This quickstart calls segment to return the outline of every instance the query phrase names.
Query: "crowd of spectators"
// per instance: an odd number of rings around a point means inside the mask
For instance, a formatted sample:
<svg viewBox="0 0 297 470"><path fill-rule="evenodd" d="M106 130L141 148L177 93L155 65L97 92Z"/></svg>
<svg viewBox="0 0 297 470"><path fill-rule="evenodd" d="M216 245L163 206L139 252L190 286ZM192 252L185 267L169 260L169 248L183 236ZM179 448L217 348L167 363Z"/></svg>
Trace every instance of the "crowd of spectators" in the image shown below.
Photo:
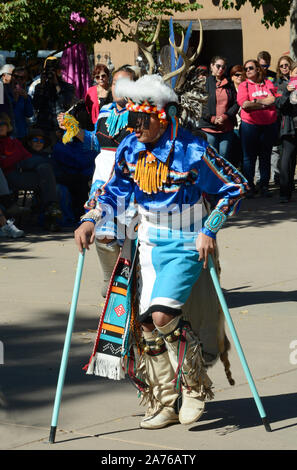
<svg viewBox="0 0 297 470"><path fill-rule="evenodd" d="M65 145L62 141L63 132L59 126L57 116L68 111L75 115L82 129L93 131L96 126L100 108L113 101L111 89L112 74L105 64L96 64L92 73L93 83L83 100L77 100L74 86L62 79L60 63L57 57L51 56L46 59L38 76L30 78L26 67L5 64L0 71L0 75L3 86L3 101L0 105L0 236L19 237L25 234L15 226L12 217L37 207L40 222L45 229L52 232L58 231L63 223L76 224L84 211L84 204L88 199L95 163L96 151L88 149L78 137ZM261 51L256 58L249 59L243 64L228 64L225 58L219 55L212 58L209 65L197 65L196 73L206 76L205 86L208 98L203 107L199 128L209 143L215 147L221 155L242 171L249 183L248 198L253 198L258 194L264 197L271 197L270 185L272 181L279 186L280 203L289 203L294 189L294 176L296 163L297 141L296 137L297 121L297 65L287 54L279 57L275 73L270 69L271 57L267 51ZM31 209L18 203L20 191L29 191L34 195Z"/></svg>
<svg viewBox="0 0 297 470"><path fill-rule="evenodd" d="M26 68L5 64L0 71L4 92L4 101L0 106L0 202L1 214L6 218L0 217L0 236L11 236L13 239L24 235L24 231L17 229L11 217L30 211L38 212L39 222L45 229L51 232L59 231L63 223L77 223L84 210L83 206L88 197L89 185L94 169L95 153L84 149L80 141L76 139L64 146L61 141L63 133L59 127L57 119L58 114L72 108L72 112L85 128L93 128L92 120L84 102L78 101L74 86L62 80L60 62L57 57L51 56L45 60L39 75L30 81ZM20 192L24 195L23 202L27 194L32 194L30 207L18 203Z"/></svg>
<svg viewBox="0 0 297 470"><path fill-rule="evenodd" d="M296 77L297 65L288 55L283 55L278 59L276 72L270 69L271 57L268 51L260 51L256 58L250 59L243 64L236 64L229 67L224 57L216 56L211 60L209 74L206 80L206 86L209 96L200 121L200 127L209 143L215 146L220 154L241 170L248 181L250 189L246 197L253 198L258 195L265 197L271 197L270 185L272 181L279 186L279 203L288 203L291 199L294 188L294 178L296 162L297 143L296 139L297 119L297 81Z"/></svg>

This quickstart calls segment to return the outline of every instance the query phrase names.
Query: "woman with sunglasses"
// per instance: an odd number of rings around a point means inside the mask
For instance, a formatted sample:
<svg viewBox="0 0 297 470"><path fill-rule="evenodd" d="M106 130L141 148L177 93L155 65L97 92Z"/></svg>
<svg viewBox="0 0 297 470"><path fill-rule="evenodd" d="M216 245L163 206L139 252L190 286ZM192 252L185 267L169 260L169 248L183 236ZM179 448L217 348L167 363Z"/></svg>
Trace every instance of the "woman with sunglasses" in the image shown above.
<svg viewBox="0 0 297 470"><path fill-rule="evenodd" d="M278 90L282 93L286 88L290 79L290 70L293 60L287 55L282 55L278 60L276 70L276 77L273 83ZM280 182L280 169L281 147L281 140L279 139L276 146L273 147L271 158L271 176L276 184L279 186ZM278 132L280 136L281 115L277 108L278 120Z"/></svg>
<svg viewBox="0 0 297 470"><path fill-rule="evenodd" d="M103 64L97 64L94 69L92 75L93 79L96 84L88 89L85 99L86 107L92 120L92 123L95 124L98 118L100 108L104 105L109 103L113 101L109 83L110 79L110 72L107 66Z"/></svg>
<svg viewBox="0 0 297 470"><path fill-rule="evenodd" d="M199 123L199 128L205 132L208 141L218 152L221 156L228 159L233 136L234 125L236 125L236 115L239 109L236 99L236 93L225 75L226 69L226 60L220 56L216 56L212 58L210 65L211 73L206 80L206 91L208 95L208 99L202 111L202 117Z"/></svg>
<svg viewBox="0 0 297 470"><path fill-rule="evenodd" d="M278 60L276 71L277 77L276 75L275 86L279 87L283 85L284 84L283 90L287 85L290 78L290 70L292 63L293 65L293 60L287 55L282 55Z"/></svg>
<svg viewBox="0 0 297 470"><path fill-rule="evenodd" d="M274 104L275 100L275 88L271 81L265 78L264 73L259 63L255 60L247 60L244 65L244 81L238 86L237 101L241 109L241 139L243 151L243 174L247 178L250 188L247 197L252 198L255 193L255 186L254 181L256 160L259 156L260 186L262 196L270 197L268 188L270 179L271 159L272 148L278 135L277 116L276 108Z"/></svg>
<svg viewBox="0 0 297 470"><path fill-rule="evenodd" d="M284 88L283 84L280 85L278 89L278 94L281 95L276 98L276 105L280 113L281 122L280 133L282 148L282 152L280 162L280 203L287 203L291 200L292 192L294 189L294 177L296 165L297 143L297 94L296 90L297 78L297 62L292 62L290 69L290 80L286 82L287 86Z"/></svg>

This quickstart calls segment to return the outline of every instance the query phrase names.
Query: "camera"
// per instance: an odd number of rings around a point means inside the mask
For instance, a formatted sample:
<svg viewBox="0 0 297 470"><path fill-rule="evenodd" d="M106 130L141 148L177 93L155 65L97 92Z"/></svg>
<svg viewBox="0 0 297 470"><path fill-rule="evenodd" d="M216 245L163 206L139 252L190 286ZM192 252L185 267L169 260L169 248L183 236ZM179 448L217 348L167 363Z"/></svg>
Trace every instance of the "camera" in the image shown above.
<svg viewBox="0 0 297 470"><path fill-rule="evenodd" d="M58 60L48 60L46 63L44 70L44 75L46 80L48 81L52 81L56 78L57 74L57 69L58 71L59 65Z"/></svg>
<svg viewBox="0 0 297 470"><path fill-rule="evenodd" d="M50 81L54 79L56 75L56 69L53 67L48 67L50 68L46 68L45 73L45 75L46 79Z"/></svg>

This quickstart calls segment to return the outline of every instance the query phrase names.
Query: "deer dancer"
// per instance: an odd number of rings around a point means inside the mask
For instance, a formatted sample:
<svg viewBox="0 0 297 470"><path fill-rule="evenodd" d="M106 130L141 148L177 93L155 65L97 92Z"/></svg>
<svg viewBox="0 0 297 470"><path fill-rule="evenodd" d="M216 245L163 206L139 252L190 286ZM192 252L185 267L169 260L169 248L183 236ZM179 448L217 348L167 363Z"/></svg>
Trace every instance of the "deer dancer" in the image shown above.
<svg viewBox="0 0 297 470"><path fill-rule="evenodd" d="M138 306L137 318L142 328L142 340L139 344L135 376L140 387L142 397L147 406L147 411L139 426L146 429L158 429L173 423L191 424L203 414L206 398L213 398L212 384L207 374L202 357L200 344L189 323L181 318L182 309L190 294L192 287L207 264L209 255L215 251L217 233L228 217L238 210L240 201L248 189L246 179L205 141L177 126L178 96L158 75L146 75L134 82L123 79L116 83L116 95L125 97L129 114L129 126L135 130L120 143L116 153L114 173L96 199L96 207L83 216L81 225L75 232L75 239L80 253L94 241L95 225L108 210L117 216L119 196L128 205L132 192L138 207L139 218L138 235ZM203 193L216 195L217 205L208 214L203 203ZM182 405L178 415L175 406L176 398L182 393Z"/></svg>

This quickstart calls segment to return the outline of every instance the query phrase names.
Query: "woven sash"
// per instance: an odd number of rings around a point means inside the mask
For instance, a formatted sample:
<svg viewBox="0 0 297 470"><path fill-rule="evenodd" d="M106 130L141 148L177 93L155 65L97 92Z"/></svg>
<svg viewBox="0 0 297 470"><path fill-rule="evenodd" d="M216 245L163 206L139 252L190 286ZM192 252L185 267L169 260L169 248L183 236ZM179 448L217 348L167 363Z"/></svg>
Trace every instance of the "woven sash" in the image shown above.
<svg viewBox="0 0 297 470"><path fill-rule="evenodd" d="M119 380L125 378L125 370L124 359L127 354L131 315L131 276L133 271L134 259L136 251L136 242L127 238L125 241L112 275L98 328L93 351L88 365L84 367L87 374L93 374L112 379Z"/></svg>

